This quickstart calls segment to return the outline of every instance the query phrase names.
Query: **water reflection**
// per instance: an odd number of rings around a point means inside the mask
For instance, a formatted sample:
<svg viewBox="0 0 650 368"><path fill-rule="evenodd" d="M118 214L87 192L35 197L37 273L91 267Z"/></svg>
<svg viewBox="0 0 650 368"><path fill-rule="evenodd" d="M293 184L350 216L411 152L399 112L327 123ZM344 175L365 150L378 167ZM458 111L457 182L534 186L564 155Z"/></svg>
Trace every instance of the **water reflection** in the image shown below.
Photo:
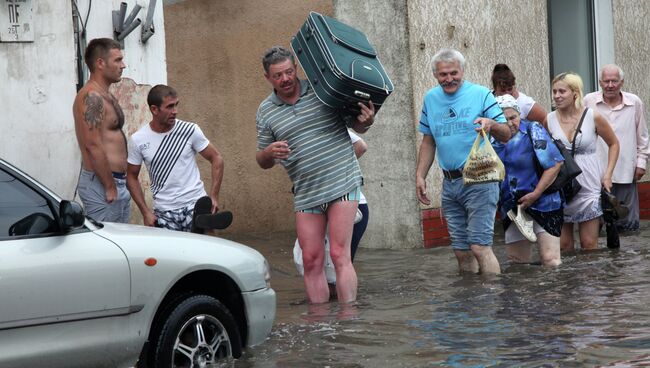
<svg viewBox="0 0 650 368"><path fill-rule="evenodd" d="M609 366L618 367L639 366L650 363L650 251L650 224L644 223L641 235L622 238L620 251L604 250L586 253L580 252L563 257L563 264L555 269L531 265L503 265L503 275L490 277L457 274L455 257L448 248L398 251L361 249L355 262L359 276L359 301L352 305L341 305L335 302L314 306L306 304L302 282L291 262L291 234L269 240L251 238L238 240L253 246L264 254L273 266L272 284L278 295L278 315L272 335L263 345L250 349L235 363L237 367L583 367ZM495 252L500 260L506 259L503 247L495 246Z"/></svg>

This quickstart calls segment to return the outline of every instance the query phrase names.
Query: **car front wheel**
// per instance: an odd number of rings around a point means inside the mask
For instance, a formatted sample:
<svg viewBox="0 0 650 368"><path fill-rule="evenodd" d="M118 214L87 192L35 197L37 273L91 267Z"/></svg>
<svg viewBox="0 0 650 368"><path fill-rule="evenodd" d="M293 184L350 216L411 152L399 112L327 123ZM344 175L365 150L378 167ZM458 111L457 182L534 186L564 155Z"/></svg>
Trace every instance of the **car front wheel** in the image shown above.
<svg viewBox="0 0 650 368"><path fill-rule="evenodd" d="M195 295L189 297L180 303L169 315L165 321L159 335L155 339L154 366L167 368L186 367L205 367L211 364L227 362L239 357L242 349L240 336L236 324L232 315L224 305L215 298L205 295Z"/></svg>

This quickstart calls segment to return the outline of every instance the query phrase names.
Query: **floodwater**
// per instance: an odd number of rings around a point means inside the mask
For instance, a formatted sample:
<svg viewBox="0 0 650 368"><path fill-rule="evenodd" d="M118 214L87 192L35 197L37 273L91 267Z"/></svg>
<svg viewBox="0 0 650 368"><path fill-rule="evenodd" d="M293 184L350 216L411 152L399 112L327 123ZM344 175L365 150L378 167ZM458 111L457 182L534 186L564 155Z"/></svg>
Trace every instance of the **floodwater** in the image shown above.
<svg viewBox="0 0 650 368"><path fill-rule="evenodd" d="M563 255L563 265L553 270L534 265L509 265L506 261L502 238L495 239L495 251L501 263L503 274L499 276L458 275L456 262L450 247L406 250L375 250L360 248L355 261L359 281L358 304L346 307L334 302L314 307L306 304L302 280L291 261L293 240L290 235L274 236L273 240L256 238L236 239L259 250L272 264L272 286L278 295L276 323L265 344L248 349L235 363L236 367L593 367L601 366L616 367L650 366L650 223L642 223L641 234L621 238L621 250L607 250L604 238L600 238L601 250Z"/></svg>

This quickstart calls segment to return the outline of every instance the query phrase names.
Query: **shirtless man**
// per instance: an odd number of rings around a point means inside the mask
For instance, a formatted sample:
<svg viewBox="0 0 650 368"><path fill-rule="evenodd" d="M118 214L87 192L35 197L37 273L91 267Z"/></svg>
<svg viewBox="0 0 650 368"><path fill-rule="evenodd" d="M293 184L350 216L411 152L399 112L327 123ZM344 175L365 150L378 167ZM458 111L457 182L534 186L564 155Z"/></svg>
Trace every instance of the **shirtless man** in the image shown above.
<svg viewBox="0 0 650 368"><path fill-rule="evenodd" d="M109 91L109 86L113 83L119 82L125 66L119 42L106 38L90 40L85 53L85 61L90 71L90 79L76 96L73 106L76 136L82 155L82 168L78 185L78 192L88 215L97 221L128 222L130 214L130 196L126 186L127 153L126 138L122 130L124 123L124 115L116 99Z"/></svg>

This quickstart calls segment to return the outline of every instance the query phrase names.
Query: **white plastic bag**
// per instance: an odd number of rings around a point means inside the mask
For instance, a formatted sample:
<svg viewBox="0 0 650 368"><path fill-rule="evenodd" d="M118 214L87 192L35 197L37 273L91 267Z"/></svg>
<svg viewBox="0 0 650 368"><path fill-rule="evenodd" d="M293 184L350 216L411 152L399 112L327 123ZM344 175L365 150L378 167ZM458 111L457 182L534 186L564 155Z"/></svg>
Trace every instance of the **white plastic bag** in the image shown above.
<svg viewBox="0 0 650 368"><path fill-rule="evenodd" d="M324 248L325 246L324 268L327 281L330 284L336 284L336 274L332 259L331 260L330 251L329 240L327 236L325 237ZM304 275L304 268L302 258L302 252L299 243L297 238L293 250L294 262L300 275Z"/></svg>
<svg viewBox="0 0 650 368"><path fill-rule="evenodd" d="M492 182L502 182L505 176L505 168L502 162L499 158L484 130L481 130L476 139L469 154L463 169L463 180L464 184L472 184ZM485 143L481 145L481 140Z"/></svg>
<svg viewBox="0 0 650 368"><path fill-rule="evenodd" d="M330 254L330 248L328 236L326 235L324 243L325 254L324 261L324 269L327 281L330 284L336 284L336 274L334 266ZM299 243L298 239L296 239L293 250L293 259L296 266L298 272L301 276L304 275L304 268L302 258L302 252ZM361 211L357 209L357 211L354 222L355 224L361 221L363 218Z"/></svg>

